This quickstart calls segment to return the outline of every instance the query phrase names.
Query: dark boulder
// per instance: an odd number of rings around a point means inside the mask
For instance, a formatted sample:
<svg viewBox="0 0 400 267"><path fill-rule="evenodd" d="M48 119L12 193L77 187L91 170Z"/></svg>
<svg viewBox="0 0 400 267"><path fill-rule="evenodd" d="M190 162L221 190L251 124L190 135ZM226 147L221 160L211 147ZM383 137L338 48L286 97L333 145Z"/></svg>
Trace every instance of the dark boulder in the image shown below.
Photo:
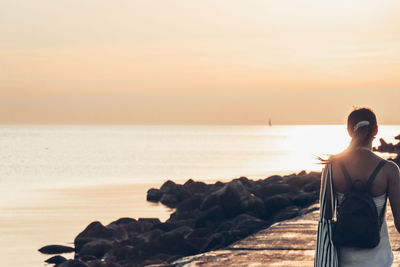
<svg viewBox="0 0 400 267"><path fill-rule="evenodd" d="M178 189L178 185L174 182L170 180L167 180L167 181L163 183L164 184L160 187L160 191L163 193L167 193L176 192Z"/></svg>
<svg viewBox="0 0 400 267"><path fill-rule="evenodd" d="M208 189L208 185L206 183L202 182L196 182L191 179L190 179L184 183L183 187L192 195L201 194L205 193Z"/></svg>
<svg viewBox="0 0 400 267"><path fill-rule="evenodd" d="M160 238L165 232L159 229L154 229L149 231L138 235L137 237L144 240L144 243L158 243L158 242ZM137 245L139 245L138 243Z"/></svg>
<svg viewBox="0 0 400 267"><path fill-rule="evenodd" d="M307 184L303 187L303 191L308 192L318 191L319 193L320 187L320 183L321 183L320 179L316 179L318 180L315 180Z"/></svg>
<svg viewBox="0 0 400 267"><path fill-rule="evenodd" d="M91 255L82 255L79 257L79 261L80 260L84 262L88 262L93 261L99 259L95 256ZM75 254L76 257L79 255Z"/></svg>
<svg viewBox="0 0 400 267"><path fill-rule="evenodd" d="M180 202L187 198L191 197L191 193L188 191L186 189L183 185L179 185L175 183L172 181L169 180L163 184L160 189L160 190L163 194L163 195L160 200L160 202L162 202L164 204L162 201L163 198L166 194L173 195L175 196L178 202ZM173 197L168 197L171 198Z"/></svg>
<svg viewBox="0 0 400 267"><path fill-rule="evenodd" d="M246 233L246 235L253 233L260 230L260 229L264 228L269 224L265 221L255 217L248 214L242 214L233 219L234 228L231 230L238 230L242 232Z"/></svg>
<svg viewBox="0 0 400 267"><path fill-rule="evenodd" d="M238 180L233 180L218 190L208 195L203 201L201 205L201 209L204 210L208 209L213 206L221 206L223 210L226 217L233 217L239 214L243 211L242 200L249 197L250 193L244 185Z"/></svg>
<svg viewBox="0 0 400 267"><path fill-rule="evenodd" d="M318 200L318 192L316 191L312 192L301 192L291 197L291 199L294 205L299 206L307 206L312 204Z"/></svg>
<svg viewBox="0 0 400 267"><path fill-rule="evenodd" d="M173 255L174 254L180 254L184 253L185 254L186 249L184 245L184 236L192 231L191 227L183 226L166 233L161 236L158 242L159 247L160 245L161 252Z"/></svg>
<svg viewBox="0 0 400 267"><path fill-rule="evenodd" d="M106 262L119 262L137 260L139 259L138 255L138 251L135 247L128 245L118 245L107 251L103 257Z"/></svg>
<svg viewBox="0 0 400 267"><path fill-rule="evenodd" d="M207 237L207 240L202 250L204 252L216 249L223 247L224 242L224 238L222 234L218 233L216 233Z"/></svg>
<svg viewBox="0 0 400 267"><path fill-rule="evenodd" d="M188 237L184 239L184 243L185 251L186 251L188 255L194 254L198 254L204 252L204 249L207 244L210 241L206 238L208 237Z"/></svg>
<svg viewBox="0 0 400 267"><path fill-rule="evenodd" d="M161 198L160 201L162 204L168 207L172 208L176 207L176 205L180 202L179 197L179 196L175 194L165 193L164 193Z"/></svg>
<svg viewBox="0 0 400 267"><path fill-rule="evenodd" d="M203 197L198 195L194 195L194 196L183 201L177 205L176 209L180 211L190 211L196 209L200 209L203 199Z"/></svg>
<svg viewBox="0 0 400 267"><path fill-rule="evenodd" d="M264 200L268 198L276 195L280 195L298 191L299 189L298 187L284 183L279 183L281 184L267 184L263 186L259 187L255 194L256 195Z"/></svg>
<svg viewBox="0 0 400 267"><path fill-rule="evenodd" d="M273 221L278 222L276 221L281 221L291 219L300 215L301 215L301 209L295 206L290 206L280 211L273 217Z"/></svg>
<svg viewBox="0 0 400 267"><path fill-rule="evenodd" d="M147 191L147 201L154 202L159 202L163 194L163 192L162 192L158 189L157 189L152 188Z"/></svg>
<svg viewBox="0 0 400 267"><path fill-rule="evenodd" d="M264 180L265 184L276 184L285 183L285 181L283 177L278 175L274 175L269 177Z"/></svg>
<svg viewBox="0 0 400 267"><path fill-rule="evenodd" d="M262 199L258 197L253 194L251 194L247 196L249 197L243 199L241 203L241 209L246 212L246 213L251 214L259 218L261 218L265 217L265 208L264 203Z"/></svg>
<svg viewBox="0 0 400 267"><path fill-rule="evenodd" d="M124 218L121 218L115 221L110 223L107 227L112 226L118 226L130 224L132 223L136 223L138 221L135 219L126 217L122 217Z"/></svg>
<svg viewBox="0 0 400 267"><path fill-rule="evenodd" d="M93 260L88 263L89 267L121 267L121 265L113 262L107 262L100 260Z"/></svg>
<svg viewBox="0 0 400 267"><path fill-rule="evenodd" d="M304 171L298 174L299 175L289 177L287 180L287 184L291 185L298 188L299 189L303 188L305 185L316 181L320 182L320 176L319 174L315 172L311 172L308 174L307 175Z"/></svg>
<svg viewBox="0 0 400 267"><path fill-rule="evenodd" d="M146 226L142 222L138 222L136 219L128 218L124 217L126 218L121 218L113 222L106 226L106 228L114 230L120 234L121 235L130 235L128 234L134 232L138 233L144 231ZM124 239L127 237L123 238Z"/></svg>
<svg viewBox="0 0 400 267"><path fill-rule="evenodd" d="M157 218L140 218L139 217L138 222L142 231L140 232L145 232L150 230L154 227L153 226L160 223L160 220Z"/></svg>
<svg viewBox="0 0 400 267"><path fill-rule="evenodd" d="M199 217L196 220L195 224L195 228L210 227L210 225L214 224L214 223L223 221L225 219L224 212L223 208L219 206L212 206L211 208L201 213Z"/></svg>
<svg viewBox="0 0 400 267"><path fill-rule="evenodd" d="M45 260L46 263L53 264L59 264L65 261L66 261L68 260L64 257L59 255L55 256L54 256Z"/></svg>
<svg viewBox="0 0 400 267"><path fill-rule="evenodd" d="M264 201L265 211L265 218L268 218L272 216L277 212L287 207L288 206L292 205L292 202L290 198L286 195L275 195L273 196L268 198Z"/></svg>
<svg viewBox="0 0 400 267"><path fill-rule="evenodd" d="M79 253L82 247L87 243L94 240L101 239L109 240L113 240L115 239L117 235L115 230L104 227L100 222L96 221L90 224L76 237L74 241L75 247L75 252Z"/></svg>
<svg viewBox="0 0 400 267"><path fill-rule="evenodd" d="M48 245L39 249L39 253L40 252L44 254L57 254L74 252L74 248L72 247L60 245Z"/></svg>
<svg viewBox="0 0 400 267"><path fill-rule="evenodd" d="M169 219L167 220L168 222L172 221L176 221L189 220L192 218L196 218L200 216L201 212L199 209L188 210L184 210L178 209L176 211L171 214Z"/></svg>
<svg viewBox="0 0 400 267"><path fill-rule="evenodd" d="M76 260L76 259L74 260L68 260L56 265L56 267L88 267L88 265L84 262L80 260Z"/></svg>
<svg viewBox="0 0 400 267"><path fill-rule="evenodd" d="M102 239L98 239L89 242L85 244L84 245L81 249L78 255L80 256L89 255L94 256L99 259L103 257L105 253L113 247L114 243L114 242L107 240Z"/></svg>
<svg viewBox="0 0 400 267"><path fill-rule="evenodd" d="M168 221L166 222L153 225L152 229L159 229L165 232L167 232L179 227L180 225L181 227L181 225L174 222L168 222Z"/></svg>

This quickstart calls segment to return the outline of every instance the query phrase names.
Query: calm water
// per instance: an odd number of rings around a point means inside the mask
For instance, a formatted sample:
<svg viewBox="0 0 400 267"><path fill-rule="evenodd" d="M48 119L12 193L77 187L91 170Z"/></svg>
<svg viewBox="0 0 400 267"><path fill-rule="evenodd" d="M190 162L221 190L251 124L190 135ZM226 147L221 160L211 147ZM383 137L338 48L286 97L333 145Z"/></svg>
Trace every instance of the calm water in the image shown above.
<svg viewBox="0 0 400 267"><path fill-rule="evenodd" d="M167 178L182 182L190 178L206 181L227 180L241 176L253 178L263 178L273 174L284 174L306 170L320 170L316 157L326 154L339 152L347 146L349 140L344 126L338 125L321 126L317 125L306 126L243 126L0 126L0 225L1 245L0 266L41 266L45 258L36 252L39 247L51 243L68 244L89 223L94 220L99 220L106 224L113 220L123 216L135 217L154 216L166 220L169 211L164 207L150 204L145 202L145 192L149 186L160 186ZM393 136L400 134L400 126L381 126L378 137L393 142Z"/></svg>

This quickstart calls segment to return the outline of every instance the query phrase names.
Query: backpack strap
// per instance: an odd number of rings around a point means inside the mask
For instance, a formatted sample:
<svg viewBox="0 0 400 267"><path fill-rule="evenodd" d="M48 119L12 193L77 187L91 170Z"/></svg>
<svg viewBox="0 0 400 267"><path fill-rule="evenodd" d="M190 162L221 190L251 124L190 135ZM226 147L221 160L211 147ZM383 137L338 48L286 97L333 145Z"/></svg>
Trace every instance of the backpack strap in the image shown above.
<svg viewBox="0 0 400 267"><path fill-rule="evenodd" d="M351 178L348 172L343 163L344 162L339 162L339 164L341 168L343 174L348 185L350 190L353 188L351 187L353 187Z"/></svg>
<svg viewBox="0 0 400 267"><path fill-rule="evenodd" d="M387 183L386 189L386 193L384 205L382 211L382 213L380 215L380 226L382 226L385 213L387 206L387 200L389 196L388 191L388 185ZM383 160L380 162L384 161L385 162L387 161ZM383 164L382 165L383 167Z"/></svg>
<svg viewBox="0 0 400 267"><path fill-rule="evenodd" d="M380 215L380 226L382 226L383 222L384 216L386 209L387 204L388 192L386 192L385 200L384 205L382 211Z"/></svg>
<svg viewBox="0 0 400 267"><path fill-rule="evenodd" d="M376 167L369 178L366 185L366 189L369 193L370 191L370 189L373 182L376 177L376 176L380 170L386 162L385 160L381 160Z"/></svg>
<svg viewBox="0 0 400 267"><path fill-rule="evenodd" d="M374 180L379 172L386 162L386 160L381 160L376 167L368 180L366 186L366 188L370 193L370 189ZM386 192L384 205L381 213L379 217L380 221L380 225L384 224L383 223L383 218L385 213L387 201L388 195L388 191L386 187Z"/></svg>

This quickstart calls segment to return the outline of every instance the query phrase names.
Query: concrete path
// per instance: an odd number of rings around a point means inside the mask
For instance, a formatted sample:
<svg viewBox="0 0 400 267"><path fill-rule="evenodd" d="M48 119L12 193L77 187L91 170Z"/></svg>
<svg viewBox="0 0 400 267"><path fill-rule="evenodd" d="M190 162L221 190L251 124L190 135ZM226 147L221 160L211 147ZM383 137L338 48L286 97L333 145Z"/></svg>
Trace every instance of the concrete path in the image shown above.
<svg viewBox="0 0 400 267"><path fill-rule="evenodd" d="M219 250L180 259L173 265L178 267L219 266L244 266L248 267L265 266L313 266L313 262L316 236L316 232L319 215L318 210L297 218L277 223L270 227L231 245L224 249ZM387 217L393 252L395 256L395 261L393 266L400 266L400 234L396 232L389 205L389 209Z"/></svg>

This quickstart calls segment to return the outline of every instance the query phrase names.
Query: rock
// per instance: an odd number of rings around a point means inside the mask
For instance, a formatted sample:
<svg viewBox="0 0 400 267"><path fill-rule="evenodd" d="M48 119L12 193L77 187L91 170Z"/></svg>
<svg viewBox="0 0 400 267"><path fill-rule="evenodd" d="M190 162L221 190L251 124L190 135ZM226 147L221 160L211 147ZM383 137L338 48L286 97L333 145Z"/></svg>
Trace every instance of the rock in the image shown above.
<svg viewBox="0 0 400 267"><path fill-rule="evenodd" d="M135 247L127 245L121 245L119 246L115 246L104 255L104 259L106 262L110 262L129 261L134 259L138 259L138 251Z"/></svg>
<svg viewBox="0 0 400 267"><path fill-rule="evenodd" d="M179 202L179 197L177 195L168 193L164 193L160 199L160 202L166 206L172 208L176 207L176 206Z"/></svg>
<svg viewBox="0 0 400 267"><path fill-rule="evenodd" d="M158 242L158 244L160 247L160 252L170 254L170 255L177 254L182 254L186 249L184 246L184 236L192 231L191 227L183 226L168 232L162 235L161 236Z"/></svg>
<svg viewBox="0 0 400 267"><path fill-rule="evenodd" d="M225 186L225 183L223 183L219 181L217 181L217 182L209 186L208 191L208 193L211 193L216 191L220 189L224 186Z"/></svg>
<svg viewBox="0 0 400 267"><path fill-rule="evenodd" d="M203 252L206 245L209 241L206 237L207 236L201 237L187 236L189 237L185 237L184 242L185 251L189 254L187 255L194 254L198 254Z"/></svg>
<svg viewBox="0 0 400 267"><path fill-rule="evenodd" d="M121 218L116 221L113 222L106 226L106 228L114 230L119 233L120 237L124 235L126 237L121 239L125 239L128 234L134 232L136 233L143 232L148 224L144 225L143 223L131 218Z"/></svg>
<svg viewBox="0 0 400 267"><path fill-rule="evenodd" d="M168 219L168 222L175 221L184 221L182 220L189 221L190 219L191 218L196 218L200 216L201 212L199 209L188 210L184 210L178 209L170 215L170 219Z"/></svg>
<svg viewBox="0 0 400 267"><path fill-rule="evenodd" d="M196 209L200 209L203 199L202 196L196 195L194 195L194 196L183 201L177 205L176 209L180 211L191 211Z"/></svg>
<svg viewBox="0 0 400 267"><path fill-rule="evenodd" d="M320 179L313 181L307 184L303 187L303 191L307 192L311 192L315 191L319 192L320 188L320 183L321 183Z"/></svg>
<svg viewBox="0 0 400 267"><path fill-rule="evenodd" d="M220 232L229 231L235 228L235 223L231 220L227 221L225 221L220 224L216 229L215 232Z"/></svg>
<svg viewBox="0 0 400 267"><path fill-rule="evenodd" d="M281 221L291 219L300 215L301 211L298 207L294 206L290 206L279 212L274 216L273 221L278 222L276 221Z"/></svg>
<svg viewBox="0 0 400 267"><path fill-rule="evenodd" d="M268 184L273 184L271 183L276 184L283 183L285 182L282 176L276 175L272 175L274 176L271 176L264 180L265 183Z"/></svg>
<svg viewBox="0 0 400 267"><path fill-rule="evenodd" d="M167 222L156 224L151 228L154 229L159 229L165 232L167 232L179 227L180 225L181 227L181 225L174 222L168 222L167 220Z"/></svg>
<svg viewBox="0 0 400 267"><path fill-rule="evenodd" d="M89 267L119 267L122 266L118 264L113 262L107 262L99 260L93 260L88 263Z"/></svg>
<svg viewBox="0 0 400 267"><path fill-rule="evenodd" d="M212 206L211 208L203 212L197 219L195 223L195 228L199 228L204 227L208 225L208 222L215 223L215 222L219 222L225 219L224 214L224 210L219 206Z"/></svg>
<svg viewBox="0 0 400 267"><path fill-rule="evenodd" d="M185 235L184 240L184 244L185 248L189 255L190 254L197 254L203 252L203 250L208 240L207 236L211 235L211 231L207 228L197 228L199 229L195 229L191 232Z"/></svg>
<svg viewBox="0 0 400 267"><path fill-rule="evenodd" d="M97 239L89 242L85 244L84 245L81 249L79 253L79 256L90 255L100 259L104 256L107 251L113 248L113 242L108 240L101 239Z"/></svg>
<svg viewBox="0 0 400 267"><path fill-rule="evenodd" d="M234 226L234 230L238 230L241 232L245 232L246 234L247 235L255 232L261 230L259 229L265 228L268 224L268 223L260 219L255 217L248 214L242 214L234 218L233 222Z"/></svg>
<svg viewBox="0 0 400 267"><path fill-rule="evenodd" d="M40 252L44 254L54 254L67 253L74 252L74 248L72 247L60 245L48 245L39 249L39 253Z"/></svg>
<svg viewBox="0 0 400 267"><path fill-rule="evenodd" d="M275 195L273 196L268 198L264 201L265 209L265 218L268 218L272 216L277 212L287 207L288 206L292 205L292 202L290 198L286 195Z"/></svg>
<svg viewBox="0 0 400 267"><path fill-rule="evenodd" d="M68 260L61 263L62 264L57 264L56 267L87 267L89 266L85 263L79 260Z"/></svg>
<svg viewBox="0 0 400 267"><path fill-rule="evenodd" d="M152 229L154 225L161 223L159 219L157 218L140 218L139 217L138 222L142 231L140 232L146 232Z"/></svg>
<svg viewBox="0 0 400 267"><path fill-rule="evenodd" d="M138 222L135 219L126 217L122 217L124 218L121 218L115 221L110 223L107 227L112 226L118 226L130 224Z"/></svg>
<svg viewBox="0 0 400 267"><path fill-rule="evenodd" d="M161 191L157 189L152 188L147 191L147 201L154 202L159 202L163 194L163 192L161 192Z"/></svg>
<svg viewBox="0 0 400 267"><path fill-rule="evenodd" d="M96 221L90 224L76 237L74 241L75 247L75 252L79 253L82 247L87 243L93 240L99 239L112 240L116 237L116 233L115 230L104 227L100 222Z"/></svg>
<svg viewBox="0 0 400 267"><path fill-rule="evenodd" d="M81 255L79 258L81 261L86 262L97 260L97 257L92 255Z"/></svg>
<svg viewBox="0 0 400 267"><path fill-rule="evenodd" d="M215 233L208 237L208 238L203 248L202 249L203 252L212 250L217 249L223 246L223 238L222 234L218 233Z"/></svg>
<svg viewBox="0 0 400 267"><path fill-rule="evenodd" d="M286 184L281 183L279 184L273 184L269 183L259 188L254 194L264 200L268 198L276 195L280 195L298 191L299 189L298 187Z"/></svg>
<svg viewBox="0 0 400 267"><path fill-rule="evenodd" d="M265 217L265 208L263 200L256 196L252 194L250 194L247 198L243 199L241 203L241 209L244 211L249 214L253 214L255 216L259 218L261 218Z"/></svg>
<svg viewBox="0 0 400 267"><path fill-rule="evenodd" d="M65 261L66 261L68 260L64 257L59 255L55 256L54 256L44 261L47 263L52 264L59 264Z"/></svg>
<svg viewBox="0 0 400 267"><path fill-rule="evenodd" d="M316 172L312 172L308 174L307 175L304 171L295 176L293 176L287 179L287 184L288 184L297 188L297 189L301 189L302 188L307 184L317 181L319 182L320 181L320 177Z"/></svg>
<svg viewBox="0 0 400 267"><path fill-rule="evenodd" d="M196 182L191 179L187 180L183 186L186 190L190 192L192 195L201 194L205 193L208 189L208 185L203 182Z"/></svg>
<svg viewBox="0 0 400 267"><path fill-rule="evenodd" d="M249 197L250 193L242 183L238 180L233 180L218 190L212 193L206 197L203 201L201 205L201 210L206 210L213 206L221 206L226 217L233 217L238 214L242 212L241 199Z"/></svg>
<svg viewBox="0 0 400 267"><path fill-rule="evenodd" d="M160 203L176 209L165 223L156 218L121 218L105 226L98 222L93 222L75 238L75 253L76 261L69 260L58 264L83 264L90 267L114 267L143 266L150 263L156 266L168 266L169 262L179 257L201 253L207 251L224 247L257 231L265 228L275 222L291 218L303 214L309 210L308 206L318 200L321 173L308 173L302 172L285 176L272 176L262 180L254 181L242 176L227 183L218 182L210 185L190 179L182 186L171 181L165 182L160 189L151 188L147 194L147 200Z"/></svg>
<svg viewBox="0 0 400 267"><path fill-rule="evenodd" d="M292 197L291 196L292 203L298 206L307 206L312 204L318 200L319 194L318 196L318 191L313 191L315 192L301 192Z"/></svg>
<svg viewBox="0 0 400 267"><path fill-rule="evenodd" d="M137 236L138 237L144 240L145 243L156 243L158 242L160 238L165 232L159 229L153 229L153 230L143 233Z"/></svg>
<svg viewBox="0 0 400 267"><path fill-rule="evenodd" d="M174 182L170 180L168 180L160 187L160 191L163 193L170 193L178 191L178 185Z"/></svg>
<svg viewBox="0 0 400 267"><path fill-rule="evenodd" d="M175 184L173 181L168 180L168 181L163 184L160 189L160 190L163 194L163 195L160 200L160 202L169 207L174 207L176 206L172 206L192 196L190 192L186 190L185 186ZM169 204L165 204L162 202L164 197L164 202ZM167 195L169 196L164 196Z"/></svg>
<svg viewBox="0 0 400 267"><path fill-rule="evenodd" d="M160 223L160 220L157 218L139 218L138 221L140 223L147 223L152 225Z"/></svg>

